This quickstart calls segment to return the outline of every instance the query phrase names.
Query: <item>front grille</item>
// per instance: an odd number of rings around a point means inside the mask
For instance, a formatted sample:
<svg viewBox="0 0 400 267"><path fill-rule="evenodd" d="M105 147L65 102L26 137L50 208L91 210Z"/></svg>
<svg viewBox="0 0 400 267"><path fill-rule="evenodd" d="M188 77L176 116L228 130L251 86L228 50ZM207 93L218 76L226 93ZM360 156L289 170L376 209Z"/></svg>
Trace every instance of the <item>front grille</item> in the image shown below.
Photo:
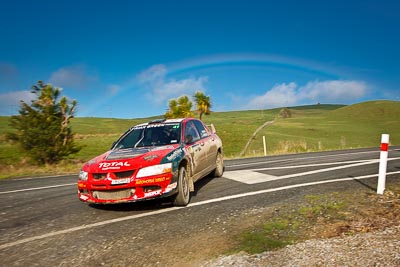
<svg viewBox="0 0 400 267"><path fill-rule="evenodd" d="M134 170L129 170L131 171L118 172L114 172L114 174L116 177L117 178L128 178L132 177L132 176L134 172Z"/></svg>
<svg viewBox="0 0 400 267"><path fill-rule="evenodd" d="M97 199L104 200L117 200L131 197L135 193L135 189L133 188L129 188L131 189L114 190L106 191L92 191L92 196Z"/></svg>
<svg viewBox="0 0 400 267"><path fill-rule="evenodd" d="M92 174L94 179L97 180L105 179L107 177L107 173L94 173Z"/></svg>
<svg viewBox="0 0 400 267"><path fill-rule="evenodd" d="M128 170L130 171L119 172L115 172L113 173L117 179L125 178L129 178L132 177L135 171L133 170ZM101 180L106 178L107 177L107 173L93 173L93 179L96 180Z"/></svg>

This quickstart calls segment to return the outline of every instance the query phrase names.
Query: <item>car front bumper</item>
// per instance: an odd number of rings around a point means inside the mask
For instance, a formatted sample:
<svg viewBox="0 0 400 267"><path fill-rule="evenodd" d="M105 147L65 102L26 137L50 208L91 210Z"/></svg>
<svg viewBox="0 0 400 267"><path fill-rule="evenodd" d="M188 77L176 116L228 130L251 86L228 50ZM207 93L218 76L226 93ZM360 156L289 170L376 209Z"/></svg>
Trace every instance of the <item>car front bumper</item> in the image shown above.
<svg viewBox="0 0 400 267"><path fill-rule="evenodd" d="M157 198L170 196L177 193L177 183L172 175L164 175L154 176L138 179L131 178L130 183L122 184L115 183L111 180L95 181L83 181L79 180L77 185L78 189L78 197L81 201L91 203L106 204L130 202L133 202Z"/></svg>

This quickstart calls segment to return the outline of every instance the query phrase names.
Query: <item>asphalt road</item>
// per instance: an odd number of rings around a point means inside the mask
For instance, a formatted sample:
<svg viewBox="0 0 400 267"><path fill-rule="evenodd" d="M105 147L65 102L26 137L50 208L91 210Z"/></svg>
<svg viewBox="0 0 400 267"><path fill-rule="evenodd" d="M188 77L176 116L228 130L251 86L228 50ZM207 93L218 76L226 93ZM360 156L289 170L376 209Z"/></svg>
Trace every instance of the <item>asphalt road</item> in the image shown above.
<svg viewBox="0 0 400 267"><path fill-rule="evenodd" d="M195 184L196 191L192 196L190 206L182 208L172 207L170 203L163 201L153 201L105 206L91 206L78 200L76 193L76 176L65 176L0 180L0 266L110 266L152 266L156 264L163 266L170 254L191 260L190 255L196 251L196 234L200 234L214 225L222 224L227 218L241 214L245 211L278 203L294 201L301 195L338 191L345 189L363 187L376 192L379 157L379 149L360 149L354 150L275 156L225 161L225 175L220 178L205 178ZM386 181L390 183L400 178L400 147L390 147ZM181 242L187 236L188 242Z"/></svg>

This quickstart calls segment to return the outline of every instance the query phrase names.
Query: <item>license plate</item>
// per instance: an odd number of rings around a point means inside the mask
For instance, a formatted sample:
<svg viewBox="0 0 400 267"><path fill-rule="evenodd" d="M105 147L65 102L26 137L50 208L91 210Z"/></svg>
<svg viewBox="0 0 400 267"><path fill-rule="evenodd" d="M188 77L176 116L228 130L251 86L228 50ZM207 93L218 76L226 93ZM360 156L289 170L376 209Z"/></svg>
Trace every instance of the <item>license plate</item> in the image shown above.
<svg viewBox="0 0 400 267"><path fill-rule="evenodd" d="M112 185L125 184L130 182L130 178L123 178L125 179L120 179L112 180L111 183Z"/></svg>

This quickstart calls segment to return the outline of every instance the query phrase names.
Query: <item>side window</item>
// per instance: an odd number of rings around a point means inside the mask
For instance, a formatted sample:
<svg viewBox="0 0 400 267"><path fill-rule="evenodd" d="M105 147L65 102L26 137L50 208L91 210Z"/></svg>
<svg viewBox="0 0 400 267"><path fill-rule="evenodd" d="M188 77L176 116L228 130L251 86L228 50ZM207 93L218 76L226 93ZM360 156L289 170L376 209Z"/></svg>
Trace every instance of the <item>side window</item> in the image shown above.
<svg viewBox="0 0 400 267"><path fill-rule="evenodd" d="M188 143L196 142L196 141L200 140L200 136L193 122L192 121L188 121L190 122L186 123L185 130L185 142Z"/></svg>
<svg viewBox="0 0 400 267"><path fill-rule="evenodd" d="M197 129L200 134L200 137L203 138L208 137L209 135L206 129L203 124L199 121L195 120L194 123Z"/></svg>

